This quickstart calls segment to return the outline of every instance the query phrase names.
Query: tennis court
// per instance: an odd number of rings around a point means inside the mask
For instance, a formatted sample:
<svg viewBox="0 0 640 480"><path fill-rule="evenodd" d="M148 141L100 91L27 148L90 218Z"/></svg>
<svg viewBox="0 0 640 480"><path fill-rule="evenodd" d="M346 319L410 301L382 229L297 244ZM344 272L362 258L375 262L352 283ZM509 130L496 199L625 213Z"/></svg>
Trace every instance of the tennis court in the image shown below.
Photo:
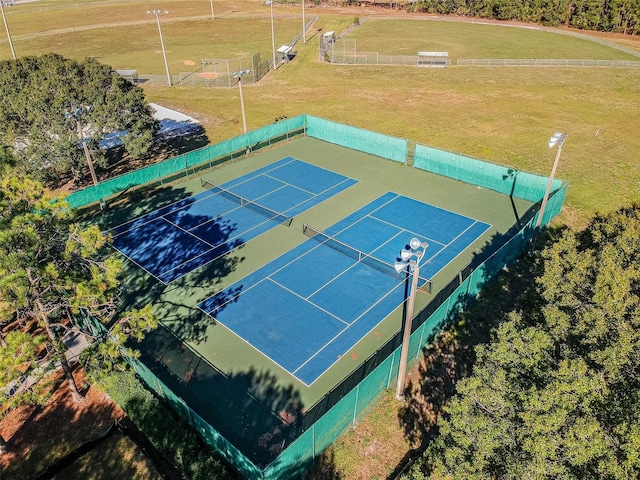
<svg viewBox="0 0 640 480"><path fill-rule="evenodd" d="M357 183L354 179L291 157L286 157L274 163L219 186L207 179L202 179L202 184L207 190L154 211L117 227L111 230L114 247L136 264L161 282L167 284L216 259L273 228L291 225L293 217Z"/></svg>
<svg viewBox="0 0 640 480"><path fill-rule="evenodd" d="M393 265L399 254L413 236L429 243L421 263L421 277L420 284L424 284L492 227L488 224L393 192L387 192L322 232L307 225L296 225L309 239L215 295L200 303L198 307L303 383L308 386L312 384L358 342L405 301L407 293L407 272L397 273Z"/></svg>

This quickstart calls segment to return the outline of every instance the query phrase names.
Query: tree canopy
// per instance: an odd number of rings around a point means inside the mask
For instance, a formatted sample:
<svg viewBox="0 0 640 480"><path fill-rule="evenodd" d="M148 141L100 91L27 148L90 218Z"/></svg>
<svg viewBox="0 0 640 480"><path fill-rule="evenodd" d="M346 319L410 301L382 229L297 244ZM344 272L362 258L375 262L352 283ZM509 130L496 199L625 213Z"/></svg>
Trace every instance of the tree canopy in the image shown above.
<svg viewBox="0 0 640 480"><path fill-rule="evenodd" d="M0 324L18 324L18 328L3 328L0 337L0 363L5 369L0 379L0 400L5 403L7 392L6 387L26 372L35 376L40 374L29 368L37 364L39 371L47 364L51 367L58 365L62 367L74 397L81 398L65 354L67 349L62 339L69 330L88 332L81 324L88 318L101 322L107 327L94 335L92 346L88 351L86 365L95 371L103 368L116 369L121 366L121 352L136 355L125 343L131 338L141 340L145 332L156 326L156 320L149 305L137 310L122 312L118 310L120 259L107 248L109 240L96 226L85 227L74 221L74 213L63 198L51 196L37 181L16 175L6 168L0 180ZM19 399L27 401L31 398L23 391ZM44 359L38 355L42 350Z"/></svg>
<svg viewBox="0 0 640 480"><path fill-rule="evenodd" d="M434 13L459 15L502 20L513 20L540 23L553 26L568 25L582 29L619 32L632 35L640 33L640 0L612 0L604 2L597 0L557 0L553 1L541 0L421 0L409 8Z"/></svg>
<svg viewBox="0 0 640 480"><path fill-rule="evenodd" d="M126 132L121 139L125 150L135 158L145 154L152 144L153 136L157 130L157 124L140 88L124 80L109 67L89 58L81 62L64 58L57 54L48 54L37 57L22 57L16 60L0 62L0 143L11 147L19 164L30 174L39 180L52 180L61 174L72 173L76 179L87 163L80 145L82 136L86 137L88 146L95 161L100 165L105 159L98 145L106 135L116 132Z"/></svg>
<svg viewBox="0 0 640 480"><path fill-rule="evenodd" d="M472 375L457 384L457 393L439 424L439 435L429 448L419 467L412 472L412 478L520 479L525 478L573 479L596 478L617 479L638 477L640 472L640 205L594 219L583 233L565 232L558 241L543 252L544 270L537 283L543 306L541 310L523 303L521 309L512 312L498 328L493 343L477 348L477 362Z"/></svg>

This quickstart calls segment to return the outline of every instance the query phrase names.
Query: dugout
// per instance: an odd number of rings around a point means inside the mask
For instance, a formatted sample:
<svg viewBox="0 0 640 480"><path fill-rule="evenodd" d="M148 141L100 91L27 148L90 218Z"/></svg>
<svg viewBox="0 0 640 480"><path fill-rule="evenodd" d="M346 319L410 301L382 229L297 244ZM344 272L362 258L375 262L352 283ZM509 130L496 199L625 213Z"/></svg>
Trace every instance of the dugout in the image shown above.
<svg viewBox="0 0 640 480"><path fill-rule="evenodd" d="M419 67L446 67L448 63L448 52L418 52L417 65Z"/></svg>
<svg viewBox="0 0 640 480"><path fill-rule="evenodd" d="M276 56L277 62L283 61L287 63L293 59L294 55L292 47L291 47L287 45L282 45L284 46L279 47L276 52Z"/></svg>
<svg viewBox="0 0 640 480"><path fill-rule="evenodd" d="M336 35L334 31L328 31L321 36L319 40L319 56L320 60L324 60L328 61L332 60L328 57L329 52L332 51L334 45L336 41Z"/></svg>
<svg viewBox="0 0 640 480"><path fill-rule="evenodd" d="M116 70L116 73L123 78L133 84L139 83L138 82L138 71L134 69L123 69L121 70Z"/></svg>

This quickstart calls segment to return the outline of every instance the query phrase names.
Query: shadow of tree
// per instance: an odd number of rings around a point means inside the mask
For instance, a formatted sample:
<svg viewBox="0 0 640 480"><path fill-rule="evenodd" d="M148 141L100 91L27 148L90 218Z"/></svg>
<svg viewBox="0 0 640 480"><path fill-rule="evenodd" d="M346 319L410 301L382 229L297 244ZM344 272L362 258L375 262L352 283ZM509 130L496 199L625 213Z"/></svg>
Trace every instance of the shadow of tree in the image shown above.
<svg viewBox="0 0 640 480"><path fill-rule="evenodd" d="M475 358L475 347L490 341L494 330L507 316L509 312L526 310L538 313L544 302L537 290L536 281L542 270L542 262L538 254L521 253L517 260L492 279L484 278L486 285L477 297L465 298L462 303L467 305L463 312L447 320L448 325L437 337L432 345L422 348L423 356L410 377L405 390L407 402L399 411L398 417L407 439L418 446L407 453L390 478L395 478L407 469L424 451L437 433L437 423L456 390L456 382L472 373ZM487 258L487 252L494 252L505 240L505 235L494 237L476 257L473 261L478 264ZM538 240L541 248L558 235L560 231L554 231Z"/></svg>
<svg viewBox="0 0 640 480"><path fill-rule="evenodd" d="M457 381L470 375L475 361L475 346L491 341L493 330L513 311L539 312L544 302L537 290L536 281L542 270L542 263L538 254L522 253L517 260L492 279L484 278L485 285L477 297L464 299L466 309L450 321L450 325L439 334L434 344L423 348L423 356L410 378L405 390L407 402L399 411L398 418L406 437L419 446L407 453L390 478L395 478L407 469L424 451L437 433L437 421L455 393ZM478 263L486 257L486 251L495 251L495 244L505 240L497 236L478 255ZM547 234L539 242L541 248L552 239ZM554 230L550 235L554 237L560 233Z"/></svg>
<svg viewBox="0 0 640 480"><path fill-rule="evenodd" d="M192 426L206 438L211 438L213 443L217 434L212 433L206 424L215 426L215 430L242 452L254 463L262 468L270 464L295 437L297 432L296 421L303 413L305 408L299 392L292 385L282 386L276 377L266 371L250 370L229 375L223 373L185 344L175 339L165 351L162 363L144 347L141 361L181 400L177 402L169 393L164 399L177 411L184 411L184 401L204 422L191 415ZM166 330L164 336L171 334Z"/></svg>
<svg viewBox="0 0 640 480"><path fill-rule="evenodd" d="M175 187L165 187L148 191L136 191L124 197L118 206L102 212L95 208L80 211L82 220L97 224L114 236L114 245L120 249L131 249L138 252L133 259L125 259L122 275L120 306L122 310L142 307L148 304L154 304L154 311L161 322L170 326L181 340L198 343L205 341L208 327L215 324L215 320L181 297L189 294L191 285L210 292L220 290L220 283L245 259L239 253L244 242L242 238L232 238L238 228L235 223L223 217L216 218L191 212L188 208L198 200L183 188ZM203 241L177 238L184 231L163 221L153 221L172 210L171 221L187 228L191 226L206 225L206 240L211 244L203 248L210 249L202 255ZM176 266L176 278L166 277L167 285L139 266L141 261L148 269L160 275L164 268ZM216 296L215 300L220 308L232 300L239 293L239 289L224 291ZM165 336L152 333L148 335L151 342L165 342ZM153 227L126 232L126 229L145 222ZM179 265L181 258L195 258L183 265ZM233 250L235 255L226 255Z"/></svg>
<svg viewBox="0 0 640 480"><path fill-rule="evenodd" d="M310 475L313 480L346 480L346 476L336 468L335 452L333 446L329 446L316 461L314 468Z"/></svg>
<svg viewBox="0 0 640 480"><path fill-rule="evenodd" d="M22 407L9 413L1 422L2 432L8 438L9 452L0 458L0 467L6 478L25 479L38 477L59 459L72 452L89 441L98 437L112 426L115 419L121 416L121 411L112 402L103 402L102 394L90 389L86 399L80 402L74 402L69 391L68 382L63 381L62 372L55 373L57 379L46 404L42 406ZM79 369L74 369L74 375L78 383L82 384L82 376Z"/></svg>

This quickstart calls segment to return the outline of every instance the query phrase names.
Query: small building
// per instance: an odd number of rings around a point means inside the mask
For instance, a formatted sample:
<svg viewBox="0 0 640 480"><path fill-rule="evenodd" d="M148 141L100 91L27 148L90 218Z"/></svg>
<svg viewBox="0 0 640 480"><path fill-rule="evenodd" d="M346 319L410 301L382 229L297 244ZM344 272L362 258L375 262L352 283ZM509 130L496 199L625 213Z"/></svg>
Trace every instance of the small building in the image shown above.
<svg viewBox="0 0 640 480"><path fill-rule="evenodd" d="M328 31L322 35L322 42L325 44L334 43L336 40L336 36L335 31Z"/></svg>
<svg viewBox="0 0 640 480"><path fill-rule="evenodd" d="M418 52L417 67L446 67L448 63L448 52Z"/></svg>
<svg viewBox="0 0 640 480"><path fill-rule="evenodd" d="M331 61L329 53L333 51L333 46L336 41L336 36L335 31L328 31L319 37L319 59L327 61Z"/></svg>
<svg viewBox="0 0 640 480"><path fill-rule="evenodd" d="M278 62L283 61L287 63L294 57L293 48L287 45L283 45L277 49L277 60Z"/></svg>
<svg viewBox="0 0 640 480"><path fill-rule="evenodd" d="M138 83L138 72L137 70L129 69L125 69L121 70L116 70L116 73L120 76L131 83L134 84Z"/></svg>

